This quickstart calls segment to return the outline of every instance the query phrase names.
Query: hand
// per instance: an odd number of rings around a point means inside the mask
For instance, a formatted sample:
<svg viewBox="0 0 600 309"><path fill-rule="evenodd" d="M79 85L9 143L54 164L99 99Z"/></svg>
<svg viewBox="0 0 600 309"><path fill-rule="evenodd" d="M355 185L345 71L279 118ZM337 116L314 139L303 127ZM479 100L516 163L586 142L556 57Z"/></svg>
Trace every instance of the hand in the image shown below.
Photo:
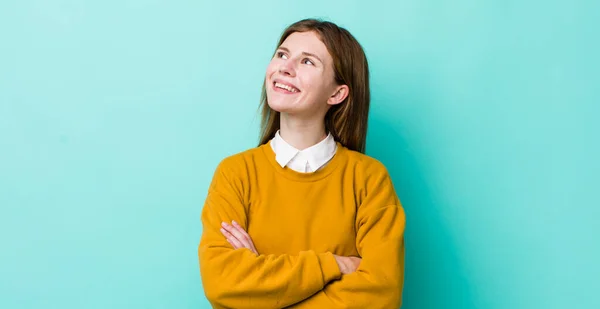
<svg viewBox="0 0 600 309"><path fill-rule="evenodd" d="M349 274L356 271L362 259L358 257L350 256L350 257L334 255L334 256L342 274Z"/></svg>
<svg viewBox="0 0 600 309"><path fill-rule="evenodd" d="M225 236L227 240L235 249L246 248L250 250L257 255L259 255L249 235L236 221L232 221L232 225L222 221L222 228L220 229L221 233Z"/></svg>

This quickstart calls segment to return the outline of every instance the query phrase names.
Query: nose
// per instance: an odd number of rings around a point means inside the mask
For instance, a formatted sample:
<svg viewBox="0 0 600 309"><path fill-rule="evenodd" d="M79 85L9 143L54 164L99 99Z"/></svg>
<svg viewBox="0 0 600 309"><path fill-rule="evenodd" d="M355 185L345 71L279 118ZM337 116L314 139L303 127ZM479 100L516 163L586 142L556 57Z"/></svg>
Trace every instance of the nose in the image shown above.
<svg viewBox="0 0 600 309"><path fill-rule="evenodd" d="M294 75L295 77L295 70L294 66L293 61L287 60L282 62L278 70L280 74L293 77Z"/></svg>

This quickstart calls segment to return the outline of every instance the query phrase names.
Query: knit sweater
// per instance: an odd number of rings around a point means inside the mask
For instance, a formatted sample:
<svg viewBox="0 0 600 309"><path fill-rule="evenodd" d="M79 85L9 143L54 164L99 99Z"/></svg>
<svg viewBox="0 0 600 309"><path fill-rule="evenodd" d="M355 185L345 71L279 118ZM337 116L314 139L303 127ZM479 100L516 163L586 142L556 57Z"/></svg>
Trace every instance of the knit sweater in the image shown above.
<svg viewBox="0 0 600 309"><path fill-rule="evenodd" d="M328 164L314 173L300 173L278 165L272 148L266 144L226 158L216 168L201 215L203 230L198 250L201 277L206 296L214 308L399 308L401 304L404 272L404 241L405 215L386 168L378 161L366 155L348 149L338 143L337 152ZM220 232L221 222L237 221L249 234L259 254L255 254L249 249L234 249ZM342 275L333 254L343 256L358 256L363 259L354 273Z"/></svg>

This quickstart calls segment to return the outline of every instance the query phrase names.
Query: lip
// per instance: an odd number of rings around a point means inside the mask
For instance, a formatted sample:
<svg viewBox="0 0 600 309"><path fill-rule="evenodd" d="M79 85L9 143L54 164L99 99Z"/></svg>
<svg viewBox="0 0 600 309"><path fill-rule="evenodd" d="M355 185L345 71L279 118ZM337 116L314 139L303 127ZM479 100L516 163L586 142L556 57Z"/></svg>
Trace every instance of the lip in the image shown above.
<svg viewBox="0 0 600 309"><path fill-rule="evenodd" d="M272 85L276 90L278 89L282 90L281 89L274 86L275 83L278 83L298 89L298 92L296 93L300 93L301 91L298 87L291 83L284 81L280 79L273 79L272 81Z"/></svg>

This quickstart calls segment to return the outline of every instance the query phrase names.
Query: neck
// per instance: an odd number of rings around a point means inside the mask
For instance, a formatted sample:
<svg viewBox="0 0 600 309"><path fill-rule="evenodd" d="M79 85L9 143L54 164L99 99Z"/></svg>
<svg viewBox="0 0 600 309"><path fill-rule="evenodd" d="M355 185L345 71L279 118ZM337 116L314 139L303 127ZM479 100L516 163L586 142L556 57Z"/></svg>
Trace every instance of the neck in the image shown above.
<svg viewBox="0 0 600 309"><path fill-rule="evenodd" d="M304 120L295 118L283 113L280 116L280 135L285 141L295 148L301 150L308 148L318 143L327 137L325 126L323 119Z"/></svg>

